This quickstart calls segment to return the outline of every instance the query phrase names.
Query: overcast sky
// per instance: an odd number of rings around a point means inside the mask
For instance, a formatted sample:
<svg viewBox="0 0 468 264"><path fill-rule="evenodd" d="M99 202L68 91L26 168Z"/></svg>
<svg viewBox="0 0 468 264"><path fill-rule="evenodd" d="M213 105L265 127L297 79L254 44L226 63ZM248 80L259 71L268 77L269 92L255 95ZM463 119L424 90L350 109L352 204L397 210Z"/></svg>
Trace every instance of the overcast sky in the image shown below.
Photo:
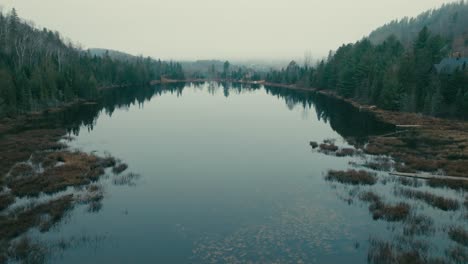
<svg viewBox="0 0 468 264"><path fill-rule="evenodd" d="M374 29L393 19L408 16L415 16L424 11L452 1L448 0L0 0L0 5L7 9L15 7L21 17L35 22L37 26L57 30L63 35L81 44L84 48L93 47L112 49L166 59L207 59L211 58L230 59L253 58L301 58L307 50L314 56L323 56L331 49L335 49L341 44L358 40Z"/></svg>

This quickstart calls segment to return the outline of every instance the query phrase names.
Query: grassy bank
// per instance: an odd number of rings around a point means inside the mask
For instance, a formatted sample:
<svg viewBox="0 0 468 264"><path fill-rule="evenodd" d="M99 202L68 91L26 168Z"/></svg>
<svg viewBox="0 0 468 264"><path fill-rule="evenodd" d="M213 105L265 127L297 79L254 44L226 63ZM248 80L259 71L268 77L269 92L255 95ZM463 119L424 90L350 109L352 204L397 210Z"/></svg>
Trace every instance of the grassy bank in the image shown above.
<svg viewBox="0 0 468 264"><path fill-rule="evenodd" d="M395 170L399 172L409 172L413 173L422 172L462 177L468 177L468 122L460 120L446 119L427 116L420 114L382 110L374 106L364 105L353 100L342 97L333 92L282 84L266 83L264 85L288 89L312 92L316 92L345 101L361 111L366 111L371 113L376 116L379 121L395 126L395 133L384 135L370 137L367 146L358 146L362 147L365 153L373 155L388 155L395 159L396 163Z"/></svg>

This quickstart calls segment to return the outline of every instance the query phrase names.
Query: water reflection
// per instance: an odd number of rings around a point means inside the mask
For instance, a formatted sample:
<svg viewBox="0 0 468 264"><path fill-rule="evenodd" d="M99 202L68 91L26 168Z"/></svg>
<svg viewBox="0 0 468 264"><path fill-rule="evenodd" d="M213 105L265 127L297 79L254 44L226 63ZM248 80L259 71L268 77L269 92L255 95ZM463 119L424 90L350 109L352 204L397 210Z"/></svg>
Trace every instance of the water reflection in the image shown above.
<svg viewBox="0 0 468 264"><path fill-rule="evenodd" d="M324 262L333 263L347 261L363 262L368 255L370 263L382 259L380 249L396 247L390 238L403 240L399 235L424 236L436 229L437 238L441 237L443 225L436 218L432 208L386 226L383 220L373 222L366 207L381 211L398 203L402 198L394 193L397 181L387 180L384 172L377 172L376 185L364 187L330 182L331 192L320 174L330 168L345 169L352 162L359 166L360 160L344 152L343 146L339 146L343 157L321 155L308 149L308 140L317 133L317 139L332 143L328 136L338 137L333 130L343 137L364 140L368 135L382 134L393 128L377 121L368 113L358 111L344 102L315 93L263 86L213 82L178 84L107 90L96 103L77 105L63 112L51 112L48 119L36 121L35 126L65 128L72 135L76 135L79 146L92 146L85 151L114 149L136 173L123 173L103 179L107 196L103 194L101 185L94 185L82 199L87 215L75 210L68 225L62 226L64 234L82 233L82 228L90 233L110 232L121 247L110 247L104 242L99 252L77 249L64 253L64 260L78 263L90 254L98 255L103 262L117 261L131 255L142 262L186 263L188 259L193 263L220 262L303 263ZM218 102L213 105L230 109L200 108L199 98ZM443 219L458 224L461 210ZM246 100L249 104L241 115L237 110ZM63 231L56 231L50 240L56 241ZM376 191L381 196L377 198L363 194ZM420 202L416 201L409 205L419 209ZM380 235L368 241L368 233ZM126 137L121 138L116 135L116 129ZM137 119L134 124L121 122ZM333 192L346 203L342 205ZM108 140L108 145L100 144L103 139ZM408 247L416 245L405 240ZM265 93L281 100L269 97L265 99ZM266 118L271 113L279 117ZM444 255L443 248L436 255ZM294 120L296 114L303 117ZM133 188L121 188L123 184ZM452 243L445 237L444 243Z"/></svg>
<svg viewBox="0 0 468 264"><path fill-rule="evenodd" d="M92 131L96 121L100 114L112 115L116 109L129 109L133 104L143 108L145 103L156 97L160 97L167 93L182 96L185 89L206 90L213 95L220 92L226 97L265 89L268 94L283 99L289 111L299 107L303 109L303 117L307 116L311 109L315 111L317 120L327 123L344 138L350 138L362 140L371 135L379 135L394 129L394 126L378 121L370 112L361 112L346 102L318 93L259 85L251 84L227 83L209 82L211 83L178 83L154 86L123 88L103 91L99 100L94 104L75 105L66 111L50 114L50 118L36 121L34 127L55 128L66 128L70 133L75 135L79 134L80 126Z"/></svg>

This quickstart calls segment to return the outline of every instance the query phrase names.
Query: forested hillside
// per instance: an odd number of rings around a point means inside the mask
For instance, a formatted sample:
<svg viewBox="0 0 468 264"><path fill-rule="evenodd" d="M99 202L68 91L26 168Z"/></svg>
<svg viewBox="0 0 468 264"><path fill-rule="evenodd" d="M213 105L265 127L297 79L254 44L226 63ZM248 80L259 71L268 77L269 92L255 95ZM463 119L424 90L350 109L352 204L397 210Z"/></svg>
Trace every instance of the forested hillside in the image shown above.
<svg viewBox="0 0 468 264"><path fill-rule="evenodd" d="M468 66L462 63L464 54L451 45L455 39L464 38L464 42L468 43L468 38L464 37L468 30L468 14L462 16L461 12L468 9L468 3L460 3L443 6L440 10L431 11L429 15L422 15L415 19L410 19L406 22L398 24L401 28L399 32L407 32L399 36L391 34L382 41L377 41L376 35L383 37L384 33L376 33L370 34L373 39L365 38L353 44L342 45L336 52L331 52L327 59L321 61L314 67L301 66L292 61L284 70L271 72L266 76L269 82L292 84L331 90L347 98L352 98L363 103L376 105L385 109L423 113L436 116L468 117ZM410 34L421 21L438 21L437 27L440 32L432 32L429 27L424 26L417 32ZM448 60L450 71L439 71L435 66L440 63L442 58L455 57ZM435 20L437 18L450 17L455 7L459 9L460 18ZM398 26L385 26L389 30ZM403 43L408 40L409 44ZM407 36L401 40L403 35ZM383 32L387 30L377 30Z"/></svg>
<svg viewBox="0 0 468 264"><path fill-rule="evenodd" d="M386 40L389 36L393 35L406 46L410 45L417 38L417 32L421 31L426 25L433 34L439 35L448 40L452 40L448 43L452 49L468 51L468 42L465 41L468 33L468 4L464 1L460 1L454 3L444 4L441 8L427 11L414 18L410 18L406 17L402 19L393 21L373 31L369 36L369 40L374 44L379 44Z"/></svg>
<svg viewBox="0 0 468 264"><path fill-rule="evenodd" d="M162 76L175 77L180 78L183 74L180 64L157 61L149 58L136 57L132 60L124 60L113 58L107 53L96 56L73 45L64 41L58 32L54 32L47 29L39 29L20 19L14 8L9 14L0 14L0 116L10 115L43 109L47 107L54 106L80 98L91 99L97 96L99 87L115 85L134 85L145 84Z"/></svg>

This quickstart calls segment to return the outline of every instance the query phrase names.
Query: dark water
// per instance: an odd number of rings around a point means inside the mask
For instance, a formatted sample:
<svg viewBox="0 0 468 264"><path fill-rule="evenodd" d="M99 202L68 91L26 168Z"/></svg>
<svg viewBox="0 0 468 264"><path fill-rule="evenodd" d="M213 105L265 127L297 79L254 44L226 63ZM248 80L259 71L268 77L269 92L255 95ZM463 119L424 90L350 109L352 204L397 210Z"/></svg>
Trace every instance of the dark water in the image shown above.
<svg viewBox="0 0 468 264"><path fill-rule="evenodd" d="M65 221L48 233L37 235L38 239L54 245L59 241L71 241L69 245L54 250L47 262L56 263L237 263L253 262L268 263L367 263L370 246L369 239L374 237L392 242L401 228L399 224L373 220L365 204L358 201L350 202L348 198L352 193L372 187L355 187L326 182L323 175L330 169L349 169L351 162L359 162L363 157L342 158L325 155L311 149L308 142L333 139L339 147L350 147L346 139L352 137L364 143L366 136L386 133L392 128L375 120L367 114L357 111L345 103L316 94L268 87L246 87L235 85L207 83L199 85L185 85L109 91L98 104L77 107L52 119L55 126L67 127L75 139L69 143L72 148L100 154L109 153L127 163L130 171L142 176L125 185L115 184L111 173L100 181L105 191L103 206L98 212L90 213L84 206L75 208ZM453 224L465 225L464 210L448 213L414 202L418 209L436 220L437 227L443 228ZM453 245L442 230L427 238L420 238L434 246L431 255L445 255L445 247ZM396 183L384 173L378 173L382 180L372 188L394 200L402 200L393 194ZM436 190L441 194L460 199L462 194L445 190ZM50 122L36 125L51 126Z"/></svg>

